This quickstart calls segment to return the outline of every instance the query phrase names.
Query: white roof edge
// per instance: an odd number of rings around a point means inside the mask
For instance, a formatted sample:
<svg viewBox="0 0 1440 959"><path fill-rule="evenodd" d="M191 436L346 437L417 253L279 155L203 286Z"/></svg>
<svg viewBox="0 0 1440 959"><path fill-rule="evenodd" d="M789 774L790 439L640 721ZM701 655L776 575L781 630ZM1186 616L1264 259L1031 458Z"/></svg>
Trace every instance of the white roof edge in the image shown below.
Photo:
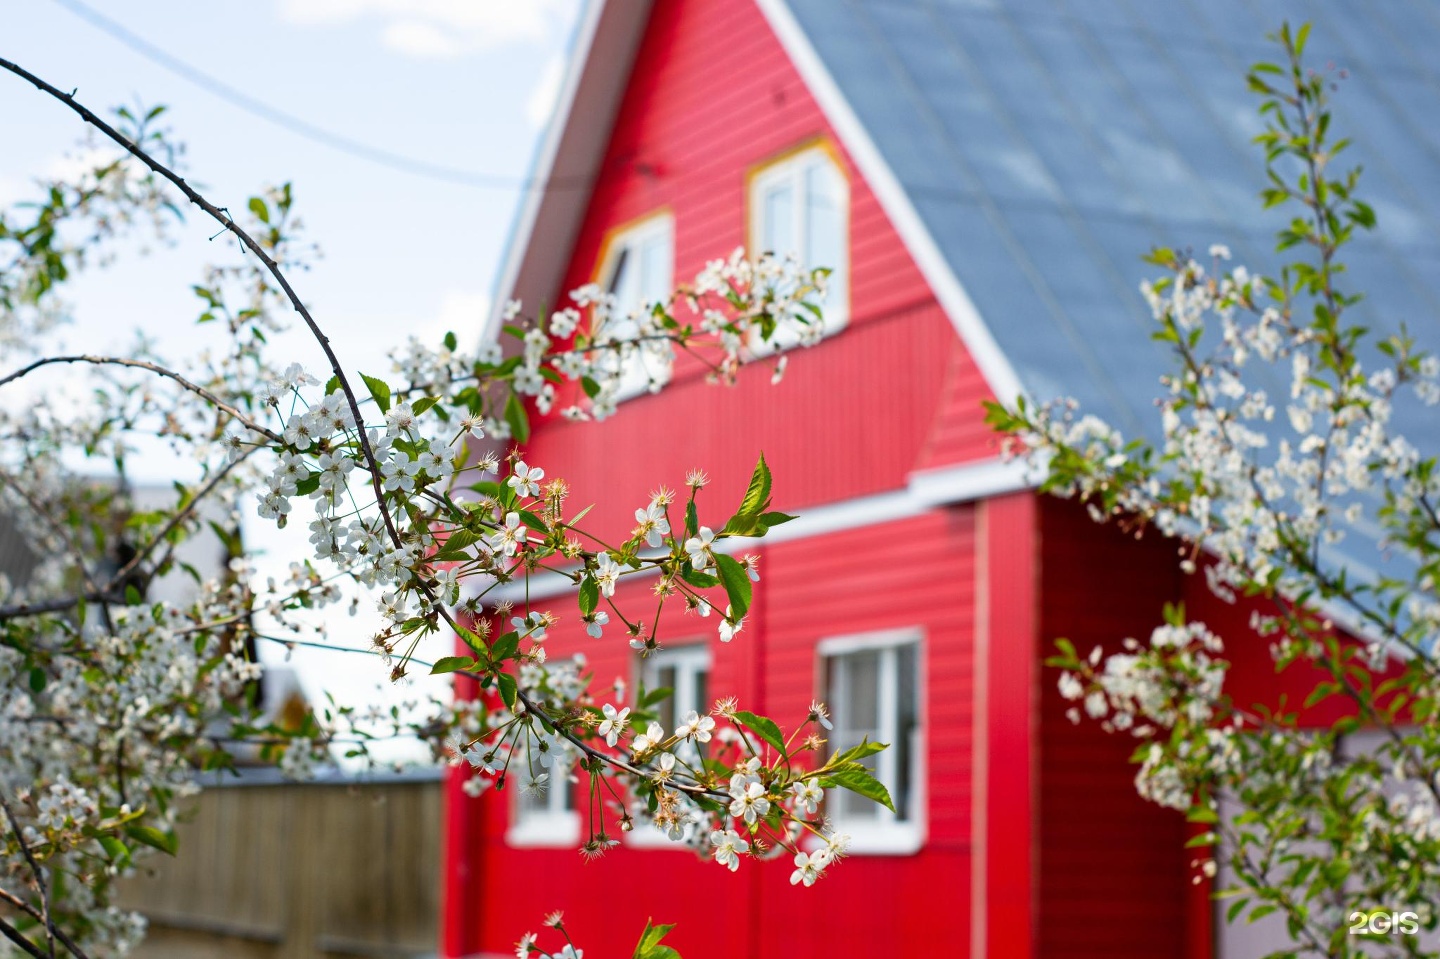
<svg viewBox="0 0 1440 959"><path fill-rule="evenodd" d="M609 135L653 0L625 0L621 3L587 0L577 28L557 103L538 152L531 182L541 185L526 191L507 241L502 266L496 276L490 310L479 340L482 344L498 337L506 302L520 293L522 299L551 296L555 290L543 288L551 273L558 285L603 159ZM542 232L552 218L570 242L549 242L536 249L537 232ZM590 178L592 182L575 189L552 190L546 184L558 177Z"/></svg>
<svg viewBox="0 0 1440 959"><path fill-rule="evenodd" d="M795 520L775 528L762 539L727 539L720 548L725 552L743 551L916 517L932 509L1030 489L1038 485L1038 477L1021 462L994 458L911 474L906 487L805 509ZM576 587L569 578L556 572L532 574L528 586L520 581L493 588L485 597L491 602L550 599L570 592ZM478 594L478 583L464 587L465 598Z"/></svg>
<svg viewBox="0 0 1440 959"><path fill-rule="evenodd" d="M945 311L997 400L1010 404L1024 392L1020 380L916 210L906 192L820 58L784 0L755 0L758 6L831 125L879 201Z"/></svg>

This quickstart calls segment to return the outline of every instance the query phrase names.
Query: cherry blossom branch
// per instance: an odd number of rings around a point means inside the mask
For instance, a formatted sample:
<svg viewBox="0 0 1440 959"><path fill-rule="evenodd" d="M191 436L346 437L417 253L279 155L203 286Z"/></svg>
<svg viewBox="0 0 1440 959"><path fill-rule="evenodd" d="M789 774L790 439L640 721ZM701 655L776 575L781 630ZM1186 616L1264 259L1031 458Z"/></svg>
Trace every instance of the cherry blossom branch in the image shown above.
<svg viewBox="0 0 1440 959"><path fill-rule="evenodd" d="M200 503L219 486L233 468L245 460L254 450L249 450L238 457L227 462L218 470L183 508L177 510L165 525L152 537L150 542L129 561L118 570L111 579L107 589L112 590L153 553L160 543L166 542L169 535L192 515Z"/></svg>
<svg viewBox="0 0 1440 959"><path fill-rule="evenodd" d="M82 601L102 603L123 602L124 594L116 592L119 586L167 537L175 529L191 515L202 500L212 492L232 469L250 455L248 451L240 457L225 464L197 493L188 505L177 511L144 549L123 566L102 586L91 584L91 591L78 595L33 603L25 603L0 608L0 621L12 618L64 611L78 606ZM12 485L24 497L24 492ZM31 502L32 510L36 506Z"/></svg>
<svg viewBox="0 0 1440 959"><path fill-rule="evenodd" d="M145 370L173 381L185 389L201 397L214 406L237 420L249 429L264 436L273 442L283 443L283 436L252 420L235 407L225 402L209 390L158 364L146 361L98 355L81 354L42 358L0 379L0 388L48 365L64 363L85 363L95 365L111 365ZM0 66L6 61L0 60Z"/></svg>
<svg viewBox="0 0 1440 959"><path fill-rule="evenodd" d="M46 954L21 934L16 929L3 919L0 919L0 934L14 943L27 954L38 959L47 959Z"/></svg>
<svg viewBox="0 0 1440 959"><path fill-rule="evenodd" d="M36 859L8 800L3 793L0 793L0 808L4 813L25 860L32 872L41 897L42 909L41 920L46 931L49 959L55 959L55 942L53 918L51 914L49 887L42 868Z"/></svg>
<svg viewBox="0 0 1440 959"><path fill-rule="evenodd" d="M45 921L42 913L27 902L7 890L0 888L0 901L6 902L40 922ZM71 954L76 959L89 959L88 955L60 928L52 923L50 928L56 938Z"/></svg>
<svg viewBox="0 0 1440 959"><path fill-rule="evenodd" d="M599 751L577 736L559 725L552 723L556 727L556 732L587 756L640 778L648 778L646 773L622 759ZM706 795L729 798L727 792L703 786L697 783L692 785L678 782L670 782L671 788L698 795ZM516 698L525 705L527 711L540 715L550 715L543 705L531 699L525 690L516 688ZM472 679L482 678L475 673L465 673Z"/></svg>
<svg viewBox="0 0 1440 959"><path fill-rule="evenodd" d="M236 223L226 211L207 200L176 173L158 161L74 98L73 92L68 94L9 60L0 57L0 67L20 77L65 105L182 192L189 201L219 223L257 257L276 281L325 354L332 373L345 396L352 415L357 425L364 422L355 392L326 335L292 287L277 263L253 237ZM397 547L401 544L401 537L385 500L380 478L380 468L364 428L357 430L360 446L368 464L373 490L388 533Z"/></svg>
<svg viewBox="0 0 1440 959"><path fill-rule="evenodd" d="M43 520L62 541L73 556L76 565L90 593L99 595L103 595L105 591L100 588L92 576L86 562L86 555L67 530L48 513L21 484L15 482L8 474L0 472L0 481L23 499L33 512ZM108 622L109 617L108 610L104 614Z"/></svg>

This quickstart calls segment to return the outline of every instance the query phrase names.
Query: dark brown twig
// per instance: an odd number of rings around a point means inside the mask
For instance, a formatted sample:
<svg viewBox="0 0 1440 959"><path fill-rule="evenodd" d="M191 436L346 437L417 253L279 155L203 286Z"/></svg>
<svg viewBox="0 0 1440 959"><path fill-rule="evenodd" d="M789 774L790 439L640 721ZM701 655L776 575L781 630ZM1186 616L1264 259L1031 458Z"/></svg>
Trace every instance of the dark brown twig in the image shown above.
<svg viewBox="0 0 1440 959"><path fill-rule="evenodd" d="M275 261L255 239L233 221L227 212L207 200L176 173L155 159L96 114L77 101L72 93L66 93L11 61L0 58L0 67L18 76L59 101L143 163L152 171L174 185L189 200L236 237L242 245L258 258L280 287L323 351L340 389L344 394L355 422L359 444L369 466L372 488L388 533L397 548L401 543L401 538L385 500L378 463L364 428L364 422L355 392L326 335L320 328Z"/></svg>

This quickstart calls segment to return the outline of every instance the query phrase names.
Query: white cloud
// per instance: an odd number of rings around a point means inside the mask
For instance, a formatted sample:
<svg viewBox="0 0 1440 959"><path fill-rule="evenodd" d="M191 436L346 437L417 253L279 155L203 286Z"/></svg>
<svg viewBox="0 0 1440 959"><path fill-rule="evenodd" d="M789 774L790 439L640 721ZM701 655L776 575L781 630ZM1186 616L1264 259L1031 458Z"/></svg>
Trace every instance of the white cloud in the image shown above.
<svg viewBox="0 0 1440 959"><path fill-rule="evenodd" d="M0 210L26 199L33 191L29 186L26 181L21 178L5 174L0 174Z"/></svg>
<svg viewBox="0 0 1440 959"><path fill-rule="evenodd" d="M422 344L432 347L438 347L446 332L454 332L462 349L472 348L477 341L489 312L490 298L487 293L452 289L443 294L438 312L430 319L420 324L414 332Z"/></svg>
<svg viewBox="0 0 1440 959"><path fill-rule="evenodd" d="M525 106L526 117L532 126L538 128L546 124L556 106L564 77L564 60L559 56L550 58L543 69L536 86L527 99Z"/></svg>
<svg viewBox="0 0 1440 959"><path fill-rule="evenodd" d="M421 21L405 20L392 23L385 27L381 35L383 44L407 55L421 59L450 59L460 55L463 49L453 36L447 34L434 24Z"/></svg>
<svg viewBox="0 0 1440 959"><path fill-rule="evenodd" d="M36 201L42 198L46 183L55 180L74 182L83 176L124 156L117 148L87 145L78 146L63 153L54 155L44 162L38 175L33 177L22 177L0 172L0 209L23 201Z"/></svg>
<svg viewBox="0 0 1440 959"><path fill-rule="evenodd" d="M382 43L408 56L430 59L451 58L508 44L541 42L572 21L577 0L278 0L281 19L294 23L316 26L380 20Z"/></svg>

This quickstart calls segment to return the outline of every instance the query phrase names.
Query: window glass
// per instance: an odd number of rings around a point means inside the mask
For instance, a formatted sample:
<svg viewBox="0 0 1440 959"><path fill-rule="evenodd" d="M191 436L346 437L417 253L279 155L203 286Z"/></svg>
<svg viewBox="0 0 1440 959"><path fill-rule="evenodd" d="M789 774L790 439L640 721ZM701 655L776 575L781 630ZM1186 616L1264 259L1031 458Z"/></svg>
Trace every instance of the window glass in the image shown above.
<svg viewBox="0 0 1440 959"><path fill-rule="evenodd" d="M848 790L834 789L827 798L832 816L845 823L901 824L913 821L917 816L918 760L920 721L917 642L890 643L872 648L851 649L826 656L827 699L835 727L828 736L831 755L857 745L866 739L889 744L889 748L861 760L888 789L897 809L893 812Z"/></svg>
<svg viewBox="0 0 1440 959"><path fill-rule="evenodd" d="M526 748L523 755L512 760L510 775L514 776L517 815L521 824L532 817L557 815L574 812L576 808L574 790L567 757L556 757L548 769L540 761L537 749Z"/></svg>
<svg viewBox="0 0 1440 959"><path fill-rule="evenodd" d="M612 328L620 339L630 339L647 334L651 305L668 298L673 289L673 224L669 215L650 218L610 238L600 272L602 285L615 301ZM621 373L616 399L626 399L647 391L652 384L662 384L670 378L673 355L667 343L651 341L620 353L600 353L599 362L603 369Z"/></svg>
<svg viewBox="0 0 1440 959"><path fill-rule="evenodd" d="M752 252L756 255L768 252L782 258L794 255L804 271L823 267L831 270L827 294L819 301L824 317L816 335L828 335L841 329L848 320L848 185L832 154L818 146L801 151L761 169L752 179L750 202ZM788 326L768 342L755 338L750 349L758 356L800 344L805 338Z"/></svg>
<svg viewBox="0 0 1440 959"><path fill-rule="evenodd" d="M647 691L665 687L673 690L673 696L657 706L655 710L668 738L692 710L704 716L709 710L708 679L711 666L709 650L704 643L660 649L641 661L641 678ZM629 838L632 843L643 845L670 846L673 840L651 824L642 814ZM676 752L678 759L698 768L705 756L707 745L691 742L680 745ZM686 838L693 832L693 824L684 828Z"/></svg>

